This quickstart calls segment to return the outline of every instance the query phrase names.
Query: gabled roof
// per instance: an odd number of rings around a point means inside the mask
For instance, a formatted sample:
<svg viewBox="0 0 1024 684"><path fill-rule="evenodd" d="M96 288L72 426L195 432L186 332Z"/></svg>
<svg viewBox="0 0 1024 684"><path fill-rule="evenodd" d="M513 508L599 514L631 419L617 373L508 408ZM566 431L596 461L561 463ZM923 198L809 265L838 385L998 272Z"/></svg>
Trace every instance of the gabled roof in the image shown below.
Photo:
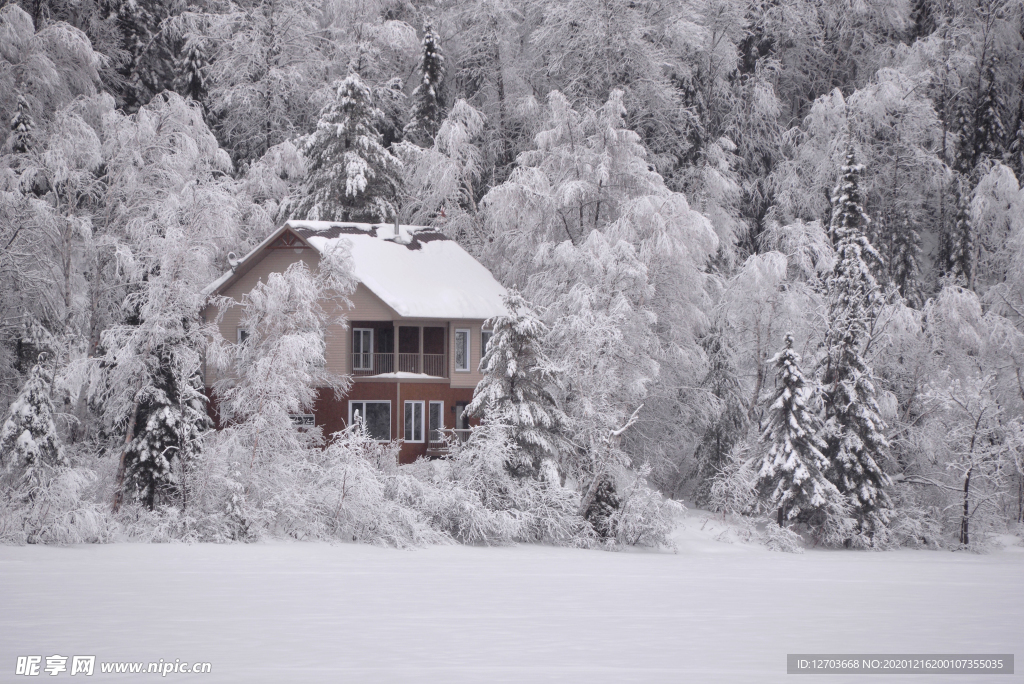
<svg viewBox="0 0 1024 684"><path fill-rule="evenodd" d="M506 292L489 271L456 243L431 227L399 226L398 236L393 225L322 222L293 220L286 223L240 261L235 270L227 273L203 290L207 294L215 294L226 286L266 249L293 234L308 246L322 253L334 242L342 240L348 242L353 259L355 277L399 315L406 318L463 319L477 320L507 313L502 300Z"/></svg>

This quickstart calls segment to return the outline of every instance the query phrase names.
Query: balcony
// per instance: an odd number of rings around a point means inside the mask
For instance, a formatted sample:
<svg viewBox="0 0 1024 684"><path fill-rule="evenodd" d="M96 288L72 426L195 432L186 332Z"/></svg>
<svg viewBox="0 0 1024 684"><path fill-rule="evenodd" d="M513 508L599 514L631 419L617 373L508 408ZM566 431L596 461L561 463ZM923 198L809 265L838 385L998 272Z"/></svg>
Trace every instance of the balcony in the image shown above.
<svg viewBox="0 0 1024 684"><path fill-rule="evenodd" d="M468 440L471 433L471 429L455 429L446 428L430 430L427 446L427 452L428 456L441 456L446 455L449 451L450 445L454 443L464 443Z"/></svg>
<svg viewBox="0 0 1024 684"><path fill-rule="evenodd" d="M397 354L397 369L395 362L396 353L352 353L352 376L357 377L369 377L398 372L421 374L432 377L447 378L446 354L433 354L403 353Z"/></svg>

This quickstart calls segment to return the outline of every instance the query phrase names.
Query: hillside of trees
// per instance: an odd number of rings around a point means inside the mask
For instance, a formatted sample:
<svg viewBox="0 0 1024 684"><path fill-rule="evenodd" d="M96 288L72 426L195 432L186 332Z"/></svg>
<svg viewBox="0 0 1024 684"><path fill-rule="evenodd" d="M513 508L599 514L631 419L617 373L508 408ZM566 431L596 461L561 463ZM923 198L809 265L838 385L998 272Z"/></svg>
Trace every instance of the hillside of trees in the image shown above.
<svg viewBox="0 0 1024 684"><path fill-rule="evenodd" d="M664 543L676 500L759 522L774 545L804 542L863 547L984 545L985 535L1024 522L1024 9L1018 0L364 0L154 0L21 0L0 7L0 527L0 540L58 542L122 538L247 539L276 534L392 543L546 541L576 545ZM338 437L294 430L286 417L349 380L318 375L326 321L317 299L352 292L344 254L327 259L318 274L293 269L261 284L245 304L254 337L245 349L221 339L200 316L205 287L288 218L422 224L439 228L485 264L512 293L474 407L488 421L450 460L396 468L392 453L353 427ZM233 369L237 383L221 389L231 429L212 431L199 372L205 361ZM270 354L290 359L269 381L263 360Z"/></svg>

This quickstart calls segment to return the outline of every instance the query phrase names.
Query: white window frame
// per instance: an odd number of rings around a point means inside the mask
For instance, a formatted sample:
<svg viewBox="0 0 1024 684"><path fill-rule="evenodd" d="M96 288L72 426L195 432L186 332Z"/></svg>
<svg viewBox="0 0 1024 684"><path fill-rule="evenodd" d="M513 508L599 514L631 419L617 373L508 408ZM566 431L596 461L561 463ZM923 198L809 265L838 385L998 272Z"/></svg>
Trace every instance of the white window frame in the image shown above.
<svg viewBox="0 0 1024 684"><path fill-rule="evenodd" d="M425 443L426 422L424 412L425 408L425 402L421 400L404 400L403 406L402 427L403 441L410 443ZM420 421L419 428L419 439L409 438L406 429L406 420L409 415L409 411L410 405L418 405ZM414 438L416 433L416 425L415 420L416 412L414 407L412 414L413 418L412 431Z"/></svg>
<svg viewBox="0 0 1024 684"><path fill-rule="evenodd" d="M391 400L350 400L348 403L349 414L348 419L348 425L352 425L353 423L354 404L360 404L364 405L364 414L365 412L365 404L386 404L389 408L389 418L388 439L381 439L375 440L381 443L391 442L391 429L392 421Z"/></svg>
<svg viewBox="0 0 1024 684"><path fill-rule="evenodd" d="M482 360L486 353L486 348L489 343L490 339L492 339L494 334L492 330L481 329L481 337L480 356Z"/></svg>
<svg viewBox="0 0 1024 684"><path fill-rule="evenodd" d="M455 369L456 372L470 372L471 368L471 330L467 328L457 328L453 337L454 342L453 349L454 353ZM458 344L460 333L464 334L465 367L458 366Z"/></svg>
<svg viewBox="0 0 1024 684"><path fill-rule="evenodd" d="M236 342L241 345L249 336L249 332L247 328L240 326L236 328Z"/></svg>
<svg viewBox="0 0 1024 684"><path fill-rule="evenodd" d="M374 328L353 328L352 332L353 350L352 348L353 371L373 371L374 360L373 356L374 332ZM370 352L362 351L356 353L354 341L357 334L369 332L369 346ZM357 353L361 362L363 357L369 356L369 367L356 366L356 359Z"/></svg>
<svg viewBox="0 0 1024 684"><path fill-rule="evenodd" d="M430 408L434 405L439 405L440 409L439 413L440 421L440 425L438 429L441 438L443 439L444 421L445 416L444 411L444 401L430 400L427 407L427 412L425 422L426 434L425 436L428 442L430 441L430 434L431 430L430 425Z"/></svg>

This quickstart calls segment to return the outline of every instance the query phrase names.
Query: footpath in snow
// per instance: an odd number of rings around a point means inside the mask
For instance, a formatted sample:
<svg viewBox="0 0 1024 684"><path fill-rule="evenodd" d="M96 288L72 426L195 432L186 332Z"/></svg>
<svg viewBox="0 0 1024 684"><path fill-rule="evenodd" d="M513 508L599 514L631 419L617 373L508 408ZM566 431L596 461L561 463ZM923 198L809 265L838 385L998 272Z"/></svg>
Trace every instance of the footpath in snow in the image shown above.
<svg viewBox="0 0 1024 684"><path fill-rule="evenodd" d="M984 555L944 551L865 552L812 550L800 555L770 552L741 540L720 521L690 511L677 534L678 553L640 551L615 553L522 545L508 548L437 547L400 551L359 545L279 542L244 545L119 544L71 547L0 547L0 681L34 681L14 674L17 657L96 655L96 674L82 681L323 682L674 682L786 682L797 684L888 681L886 677L786 675L786 653L1013 653L1024 657L1024 548L1013 546ZM210 674L101 674L100 662L157 662L211 662ZM982 677L901 675L898 682L1022 682L1024 675ZM42 672L37 680L61 681L69 672L52 677Z"/></svg>

